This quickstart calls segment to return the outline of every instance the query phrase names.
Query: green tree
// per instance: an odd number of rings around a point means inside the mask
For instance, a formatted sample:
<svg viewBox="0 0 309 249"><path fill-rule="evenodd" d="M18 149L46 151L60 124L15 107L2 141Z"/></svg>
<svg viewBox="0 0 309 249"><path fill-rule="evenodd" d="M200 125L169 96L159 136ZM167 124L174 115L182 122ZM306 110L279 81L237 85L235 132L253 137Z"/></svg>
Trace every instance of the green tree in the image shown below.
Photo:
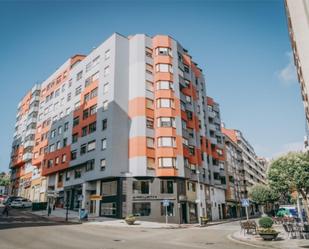
<svg viewBox="0 0 309 249"><path fill-rule="evenodd" d="M10 183L10 179L8 175L3 172L1 173L0 174L0 186L8 186Z"/></svg>
<svg viewBox="0 0 309 249"><path fill-rule="evenodd" d="M268 186L259 184L252 186L249 190L249 196L253 201L262 206L262 213L264 213L264 205L268 204L269 203L273 203L279 199L279 196L277 192L273 190Z"/></svg>
<svg viewBox="0 0 309 249"><path fill-rule="evenodd" d="M284 195L287 193L292 193L296 190L302 197L305 205L305 209L308 217L309 217L309 211L308 206L309 202L308 198L309 190L309 154L301 152L291 152L273 161L270 166L268 173L268 178L270 186L275 190Z"/></svg>

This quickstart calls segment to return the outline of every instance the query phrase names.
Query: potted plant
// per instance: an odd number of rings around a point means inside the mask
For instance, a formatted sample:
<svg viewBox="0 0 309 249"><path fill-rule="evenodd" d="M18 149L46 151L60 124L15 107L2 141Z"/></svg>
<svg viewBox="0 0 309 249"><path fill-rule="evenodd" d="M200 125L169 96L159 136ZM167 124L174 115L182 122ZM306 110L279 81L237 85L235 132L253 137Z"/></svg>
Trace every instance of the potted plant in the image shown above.
<svg viewBox="0 0 309 249"><path fill-rule="evenodd" d="M208 222L208 218L205 216L201 216L200 218L201 222L201 226L206 226L207 222Z"/></svg>
<svg viewBox="0 0 309 249"><path fill-rule="evenodd" d="M132 215L128 215L125 219L126 223L129 225L134 225L134 224L136 220L136 218Z"/></svg>
<svg viewBox="0 0 309 249"><path fill-rule="evenodd" d="M263 217L259 219L259 223L258 234L264 239L262 240L270 241L276 239L279 233L274 229L272 228L273 224L273 220L269 217Z"/></svg>

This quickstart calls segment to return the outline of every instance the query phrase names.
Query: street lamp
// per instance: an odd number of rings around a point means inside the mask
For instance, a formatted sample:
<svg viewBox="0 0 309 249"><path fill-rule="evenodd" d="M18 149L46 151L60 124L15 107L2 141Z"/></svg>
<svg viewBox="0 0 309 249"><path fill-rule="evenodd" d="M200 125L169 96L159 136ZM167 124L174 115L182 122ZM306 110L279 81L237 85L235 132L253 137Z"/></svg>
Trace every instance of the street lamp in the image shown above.
<svg viewBox="0 0 309 249"><path fill-rule="evenodd" d="M200 173L199 169L196 170L198 185L199 196L198 205L198 213L199 217L198 218L199 224L201 227L201 217L202 213L201 206L202 202L201 201L201 195L200 182L200 178L199 180Z"/></svg>

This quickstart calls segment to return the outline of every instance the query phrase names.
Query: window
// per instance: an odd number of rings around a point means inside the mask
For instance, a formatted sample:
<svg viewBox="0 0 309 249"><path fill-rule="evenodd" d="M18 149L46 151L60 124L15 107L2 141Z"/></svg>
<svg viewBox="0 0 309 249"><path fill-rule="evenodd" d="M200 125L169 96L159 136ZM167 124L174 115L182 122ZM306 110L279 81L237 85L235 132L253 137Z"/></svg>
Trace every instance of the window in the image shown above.
<svg viewBox="0 0 309 249"><path fill-rule="evenodd" d="M110 69L108 65L107 67L104 68L104 76L106 76L110 73Z"/></svg>
<svg viewBox="0 0 309 249"><path fill-rule="evenodd" d="M67 101L70 101L71 99L71 93L68 93L67 96Z"/></svg>
<svg viewBox="0 0 309 249"><path fill-rule="evenodd" d="M161 216L175 216L174 209L174 204L173 202L169 202L169 205L168 206L164 206L162 201L161 203Z"/></svg>
<svg viewBox="0 0 309 249"><path fill-rule="evenodd" d="M77 179L77 178L81 178L81 169L75 169L74 174L74 178Z"/></svg>
<svg viewBox="0 0 309 249"><path fill-rule="evenodd" d="M159 137L158 140L158 147L174 147L176 146L176 142L174 137Z"/></svg>
<svg viewBox="0 0 309 249"><path fill-rule="evenodd" d="M108 129L107 128L107 119L104 119L102 122L102 130Z"/></svg>
<svg viewBox="0 0 309 249"><path fill-rule="evenodd" d="M90 100L90 93L88 93L84 95L84 102L86 102Z"/></svg>
<svg viewBox="0 0 309 249"><path fill-rule="evenodd" d="M64 138L63 141L63 147L66 147L67 145L67 138Z"/></svg>
<svg viewBox="0 0 309 249"><path fill-rule="evenodd" d="M94 123L89 124L89 133L92 133L96 131L96 122L92 122Z"/></svg>
<svg viewBox="0 0 309 249"><path fill-rule="evenodd" d="M51 168L53 165L53 160L51 159L47 161L47 168Z"/></svg>
<svg viewBox="0 0 309 249"><path fill-rule="evenodd" d="M172 65L168 64L157 64L156 67L156 72L168 72L172 73L173 72L172 69Z"/></svg>
<svg viewBox="0 0 309 249"><path fill-rule="evenodd" d="M105 150L107 146L107 139L105 138L101 140L101 150Z"/></svg>
<svg viewBox="0 0 309 249"><path fill-rule="evenodd" d="M108 101L107 100L103 102L103 111L106 111L108 108Z"/></svg>
<svg viewBox="0 0 309 249"><path fill-rule="evenodd" d="M88 141L88 146L87 151L89 152L95 150L96 145L96 141L94 140L89 142Z"/></svg>
<svg viewBox="0 0 309 249"><path fill-rule="evenodd" d="M110 50L109 49L105 51L105 60L106 60L110 58Z"/></svg>
<svg viewBox="0 0 309 249"><path fill-rule="evenodd" d="M97 111L97 105L94 105L90 107L90 115L92 115L96 113Z"/></svg>
<svg viewBox="0 0 309 249"><path fill-rule="evenodd" d="M101 159L100 162L100 169L101 171L105 171L106 167L106 159Z"/></svg>
<svg viewBox="0 0 309 249"><path fill-rule="evenodd" d="M187 110L186 112L188 120L192 120L193 119L193 115L192 112Z"/></svg>
<svg viewBox="0 0 309 249"><path fill-rule="evenodd" d="M157 84L157 90L174 90L174 87L173 82L167 81L158 81Z"/></svg>
<svg viewBox="0 0 309 249"><path fill-rule="evenodd" d="M155 159L153 158L147 157L147 168L150 169L154 169L155 167Z"/></svg>
<svg viewBox="0 0 309 249"><path fill-rule="evenodd" d="M77 81L81 79L82 77L82 73L84 72L80 71L77 75L76 79Z"/></svg>
<svg viewBox="0 0 309 249"><path fill-rule="evenodd" d="M78 140L78 133L76 133L72 135L72 143L76 143Z"/></svg>
<svg viewBox="0 0 309 249"><path fill-rule="evenodd" d="M155 108L153 106L154 101L150 99L146 98L146 108L151 109Z"/></svg>
<svg viewBox="0 0 309 249"><path fill-rule="evenodd" d="M71 160L75 160L77 157L77 151L75 150L73 151L71 151Z"/></svg>
<svg viewBox="0 0 309 249"><path fill-rule="evenodd" d="M195 192L196 191L196 187L195 183L191 182L187 182L187 189L188 191Z"/></svg>
<svg viewBox="0 0 309 249"><path fill-rule="evenodd" d="M150 92L153 92L154 88L153 90L153 83L150 81L146 81L146 90Z"/></svg>
<svg viewBox="0 0 309 249"><path fill-rule="evenodd" d="M165 55L163 56L170 55L171 57L172 53L171 55L171 49L166 47L159 47L157 48L156 49L156 55Z"/></svg>
<svg viewBox="0 0 309 249"><path fill-rule="evenodd" d="M49 152L51 152L55 151L55 145L53 144L52 143L49 147Z"/></svg>
<svg viewBox="0 0 309 249"><path fill-rule="evenodd" d="M62 134L62 126L59 126L58 129L58 135Z"/></svg>
<svg viewBox="0 0 309 249"><path fill-rule="evenodd" d="M87 149L86 144L82 144L80 150L80 155L82 155L86 154L86 147Z"/></svg>
<svg viewBox="0 0 309 249"><path fill-rule="evenodd" d="M176 158L171 158L165 157L163 158L159 158L159 167L175 167L176 165Z"/></svg>
<svg viewBox="0 0 309 249"><path fill-rule="evenodd" d="M83 137L87 135L87 128L89 127L86 126L82 128L82 135L81 136Z"/></svg>
<svg viewBox="0 0 309 249"><path fill-rule="evenodd" d="M157 123L158 127L176 127L175 122L175 118L171 117L161 117L157 119L158 123L158 125Z"/></svg>
<svg viewBox="0 0 309 249"><path fill-rule="evenodd" d="M174 193L173 182L172 180L161 180L161 193L164 194L172 194Z"/></svg>
<svg viewBox="0 0 309 249"><path fill-rule="evenodd" d="M134 217L135 216L149 216L151 213L151 203L149 202L135 202L137 203L133 203L133 207L132 208Z"/></svg>
<svg viewBox="0 0 309 249"><path fill-rule="evenodd" d="M147 147L154 148L154 138L148 137L147 138Z"/></svg>
<svg viewBox="0 0 309 249"><path fill-rule="evenodd" d="M75 117L73 120L73 127L77 126L79 123L79 117Z"/></svg>
<svg viewBox="0 0 309 249"><path fill-rule="evenodd" d="M152 58L152 49L148 47L146 47L145 50L145 55L150 58Z"/></svg>
<svg viewBox="0 0 309 249"><path fill-rule="evenodd" d="M86 166L85 170L86 168L86 171L90 171L94 169L95 161L95 159L90 159L92 160L87 161Z"/></svg>
<svg viewBox="0 0 309 249"><path fill-rule="evenodd" d="M85 119L89 117L89 109L85 109L83 112L83 119Z"/></svg>
<svg viewBox="0 0 309 249"><path fill-rule="evenodd" d="M191 96L185 95L186 101L188 103L192 103Z"/></svg>
<svg viewBox="0 0 309 249"><path fill-rule="evenodd" d="M66 154L63 154L62 157L62 163L66 162Z"/></svg>
<svg viewBox="0 0 309 249"><path fill-rule="evenodd" d="M188 144L188 139L184 138L182 138L182 141L184 145L188 146L189 142Z"/></svg>
<svg viewBox="0 0 309 249"><path fill-rule="evenodd" d="M97 56L97 57L93 59L93 67L94 67L99 64L99 62L100 56Z"/></svg>
<svg viewBox="0 0 309 249"><path fill-rule="evenodd" d="M104 94L108 93L109 83L108 82L104 84L103 87L103 94Z"/></svg>
<svg viewBox="0 0 309 249"><path fill-rule="evenodd" d="M75 96L79 95L81 93L82 87L81 85L79 86L75 89Z"/></svg>
<svg viewBox="0 0 309 249"><path fill-rule="evenodd" d="M86 72L90 71L92 67L92 62L88 62L90 63L87 63L86 68Z"/></svg>
<svg viewBox="0 0 309 249"><path fill-rule="evenodd" d="M91 99L97 96L98 88L93 89L90 93L90 99Z"/></svg>
<svg viewBox="0 0 309 249"><path fill-rule="evenodd" d="M71 171L66 171L65 174L65 178L67 182L68 180L69 182L70 178Z"/></svg>
<svg viewBox="0 0 309 249"><path fill-rule="evenodd" d="M61 148L61 146L60 141L57 141L56 146L56 148L57 150Z"/></svg>
<svg viewBox="0 0 309 249"><path fill-rule="evenodd" d="M147 117L146 122L146 127L152 129L153 129L153 126L154 122L152 118Z"/></svg>
<svg viewBox="0 0 309 249"><path fill-rule="evenodd" d="M108 203L101 203L101 209L100 214L103 216L116 216L117 206L116 202L112 202Z"/></svg>
<svg viewBox="0 0 309 249"><path fill-rule="evenodd" d="M57 158L56 156L55 161L55 165L58 165L60 161L58 156Z"/></svg>
<svg viewBox="0 0 309 249"><path fill-rule="evenodd" d="M69 122L66 122L64 125L64 132L67 131L69 126Z"/></svg>
<svg viewBox="0 0 309 249"><path fill-rule="evenodd" d="M146 66L146 73L151 74L153 73L153 66L152 65L147 63Z"/></svg>
<svg viewBox="0 0 309 249"><path fill-rule="evenodd" d="M111 181L109 182L102 182L102 195L105 196L113 196L117 195L117 181Z"/></svg>
<svg viewBox="0 0 309 249"><path fill-rule="evenodd" d="M54 138L56 134L56 130L55 129L51 131L51 133L50 137L53 138Z"/></svg>
<svg viewBox="0 0 309 249"><path fill-rule="evenodd" d="M137 180L135 181L133 181L133 194L148 194L150 193L149 188L149 181Z"/></svg>
<svg viewBox="0 0 309 249"><path fill-rule="evenodd" d="M174 106L174 101L171 99L159 98L161 99L157 99L157 107L160 108L173 108Z"/></svg>

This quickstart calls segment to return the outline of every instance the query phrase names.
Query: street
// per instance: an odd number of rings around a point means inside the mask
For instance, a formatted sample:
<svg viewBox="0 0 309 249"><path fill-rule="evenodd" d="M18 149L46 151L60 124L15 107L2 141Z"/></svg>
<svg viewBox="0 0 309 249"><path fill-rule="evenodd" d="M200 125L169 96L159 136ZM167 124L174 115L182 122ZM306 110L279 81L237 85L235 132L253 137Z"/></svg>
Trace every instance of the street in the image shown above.
<svg viewBox="0 0 309 249"><path fill-rule="evenodd" d="M252 247L229 240L227 236L240 228L237 222L230 223L202 228L160 229L147 229L135 227L129 228L104 227L104 225L95 225L90 223L70 225L49 221L44 218L38 217L23 210L11 210L12 217L8 218L0 217L0 233L1 249L74 249L116 249L120 248L133 249L143 248L152 249L163 249L178 248L182 249L195 248L224 249L244 249Z"/></svg>

